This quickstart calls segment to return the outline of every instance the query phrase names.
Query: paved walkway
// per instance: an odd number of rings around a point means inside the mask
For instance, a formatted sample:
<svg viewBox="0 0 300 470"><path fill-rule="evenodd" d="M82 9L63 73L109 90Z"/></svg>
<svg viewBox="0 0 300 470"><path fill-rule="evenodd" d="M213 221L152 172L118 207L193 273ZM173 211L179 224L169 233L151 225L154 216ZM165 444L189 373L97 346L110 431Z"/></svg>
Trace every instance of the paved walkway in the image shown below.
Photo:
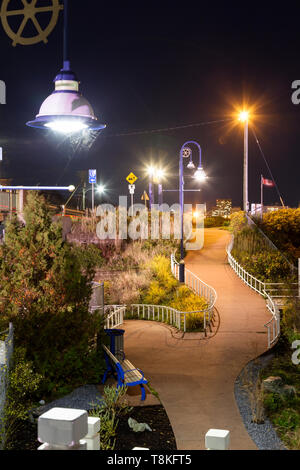
<svg viewBox="0 0 300 470"><path fill-rule="evenodd" d="M127 321L124 325L126 354L136 367L141 368L159 395L171 422L179 449L195 450L204 448L204 437L209 428L229 429L231 433L231 449L253 450L257 448L244 427L234 396L234 381L247 362L267 349L267 337L264 325L270 318L264 299L249 288L238 278L227 263L225 248L228 243L230 235L226 230L208 229L205 232L205 244L201 251L189 252L185 262L188 268L206 282L216 289L218 295L217 308L221 317L219 332L210 339L189 339L187 334L184 339L176 339L172 336L169 328L156 322L140 321Z"/></svg>

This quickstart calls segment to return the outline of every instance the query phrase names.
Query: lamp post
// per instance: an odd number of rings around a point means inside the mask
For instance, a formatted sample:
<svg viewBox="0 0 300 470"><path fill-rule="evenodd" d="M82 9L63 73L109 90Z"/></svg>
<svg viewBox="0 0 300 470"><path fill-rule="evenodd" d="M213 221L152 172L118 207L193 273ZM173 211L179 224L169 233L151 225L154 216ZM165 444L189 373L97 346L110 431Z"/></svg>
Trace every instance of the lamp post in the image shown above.
<svg viewBox="0 0 300 470"><path fill-rule="evenodd" d="M94 198L95 194L94 187L94 183L91 188L85 189L85 185L84 183L83 192L83 210L85 210L85 206L86 194L87 192L92 191L92 210L94 210ZM102 194L105 192L105 186L101 184L100 184L96 186L96 192L101 195Z"/></svg>
<svg viewBox="0 0 300 470"><path fill-rule="evenodd" d="M184 175L183 168L184 170L183 162L183 158L191 157L187 167L194 170L195 166L192 160L192 152L188 145L191 144L195 145L199 151L199 164L194 176L198 181L204 181L206 177L205 173L202 167L201 154L201 147L197 142L193 141L188 141L183 144L180 151L179 168L179 194L180 200L181 222L181 229L180 252L180 257L181 255L179 270L179 282L184 283L185 276L184 255L184 248L183 231L184 225L183 221L184 211Z"/></svg>
<svg viewBox="0 0 300 470"><path fill-rule="evenodd" d="M243 172L243 208L244 212L248 212L249 207L248 196L248 128L249 116L249 112L244 110L239 115L239 119L244 125L244 149Z"/></svg>

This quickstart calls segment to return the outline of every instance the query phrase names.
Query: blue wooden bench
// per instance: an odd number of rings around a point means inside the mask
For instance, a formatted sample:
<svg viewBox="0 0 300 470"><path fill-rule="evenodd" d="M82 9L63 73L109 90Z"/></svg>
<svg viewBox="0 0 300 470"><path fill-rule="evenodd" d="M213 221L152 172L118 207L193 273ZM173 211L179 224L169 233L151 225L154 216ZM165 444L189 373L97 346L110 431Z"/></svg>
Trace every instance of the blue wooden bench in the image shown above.
<svg viewBox="0 0 300 470"><path fill-rule="evenodd" d="M109 373L113 373L115 371L117 374L117 389L123 385L128 386L133 386L140 385L141 389L141 400L144 401L146 396L144 385L148 383L144 376L143 372L139 369L135 368L129 360L125 359L125 356L123 352L124 359L120 360L115 356L114 356L108 348L104 345L102 345L104 350L106 365L107 367L103 377L102 383L104 384Z"/></svg>

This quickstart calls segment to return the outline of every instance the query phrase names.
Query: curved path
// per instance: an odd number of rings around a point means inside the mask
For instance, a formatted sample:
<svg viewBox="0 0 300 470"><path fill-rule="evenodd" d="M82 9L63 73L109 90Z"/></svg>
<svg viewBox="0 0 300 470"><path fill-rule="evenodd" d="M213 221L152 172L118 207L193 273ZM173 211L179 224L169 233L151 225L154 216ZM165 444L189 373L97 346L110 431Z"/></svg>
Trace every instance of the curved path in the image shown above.
<svg viewBox="0 0 300 470"><path fill-rule="evenodd" d="M204 281L213 286L218 294L217 306L220 316L220 327L216 335L209 339L189 339L189 334L182 339L173 338L168 327L155 322L129 320L124 324L126 353L133 363L144 371L145 375L159 395L168 415L174 431L178 449L183 450L191 450L204 449L204 436L210 428L228 429L232 432L230 449L256 450L256 446L249 436L242 421L234 396L234 381L246 363L267 349L267 337L264 325L271 317L266 308L264 299L244 284L227 264L226 249L230 236L227 231L218 229L206 229L204 247L201 251L189 252L186 259L186 266Z"/></svg>

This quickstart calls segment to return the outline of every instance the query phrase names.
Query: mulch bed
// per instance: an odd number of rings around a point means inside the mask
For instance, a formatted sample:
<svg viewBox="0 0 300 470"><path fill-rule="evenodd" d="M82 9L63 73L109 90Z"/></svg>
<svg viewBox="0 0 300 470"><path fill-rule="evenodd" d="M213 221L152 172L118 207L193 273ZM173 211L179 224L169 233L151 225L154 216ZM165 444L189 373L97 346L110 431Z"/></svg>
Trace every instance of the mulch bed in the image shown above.
<svg viewBox="0 0 300 470"><path fill-rule="evenodd" d="M134 407L131 413L123 417L119 417L119 422L117 430L117 434L115 450L130 450L136 447L143 447L155 450L177 450L176 443L173 431L167 415L162 405L155 405L153 406L146 406ZM129 416L140 423L147 423L153 431L135 432L129 428L128 421Z"/></svg>
<svg viewBox="0 0 300 470"><path fill-rule="evenodd" d="M130 450L136 447L144 447L155 450L177 450L176 443L172 428L163 406L159 405L153 406L144 406L134 407L132 411L128 414L119 418L119 422L117 432L115 450ZM13 439L10 443L8 450L36 450L42 444L37 441L37 424L29 421L19 421L13 431ZM128 418L130 417L141 423L147 423L153 431L135 432L128 427Z"/></svg>

